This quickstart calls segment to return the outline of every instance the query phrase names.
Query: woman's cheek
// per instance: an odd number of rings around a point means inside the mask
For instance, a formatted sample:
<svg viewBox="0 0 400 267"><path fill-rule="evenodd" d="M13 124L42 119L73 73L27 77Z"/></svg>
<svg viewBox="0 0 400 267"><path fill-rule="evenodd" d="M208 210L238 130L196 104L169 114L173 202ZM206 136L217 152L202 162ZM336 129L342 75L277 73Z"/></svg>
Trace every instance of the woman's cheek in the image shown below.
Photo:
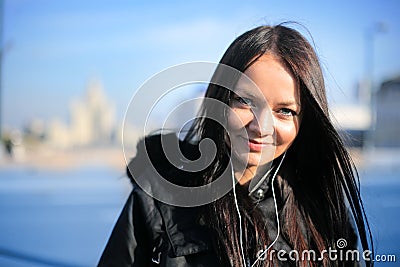
<svg viewBox="0 0 400 267"><path fill-rule="evenodd" d="M232 108L229 112L228 115L228 129L234 130L238 130L243 128L251 121L251 117L248 111L239 109Z"/></svg>
<svg viewBox="0 0 400 267"><path fill-rule="evenodd" d="M291 121L292 122L274 122L276 123L275 127L276 131L276 139L277 145L278 145L286 146L292 143L296 137L298 132L298 128L295 122Z"/></svg>

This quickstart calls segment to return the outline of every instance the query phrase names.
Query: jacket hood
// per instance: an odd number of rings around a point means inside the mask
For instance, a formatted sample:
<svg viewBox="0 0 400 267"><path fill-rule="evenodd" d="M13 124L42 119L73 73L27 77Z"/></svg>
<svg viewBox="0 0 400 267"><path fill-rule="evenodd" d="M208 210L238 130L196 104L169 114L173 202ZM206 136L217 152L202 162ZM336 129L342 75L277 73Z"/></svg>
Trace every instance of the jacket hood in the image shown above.
<svg viewBox="0 0 400 267"><path fill-rule="evenodd" d="M132 183L136 184L135 179L144 173L148 168L153 167L161 176L169 181L179 185L187 185L188 182L194 180L186 178L196 176L200 173L184 171L184 167L189 162L198 158L199 158L200 153L197 148L197 146L184 141L180 140L175 133L170 133L162 135L160 134L149 135L138 141L136 148L136 155L132 158L127 167L127 175Z"/></svg>

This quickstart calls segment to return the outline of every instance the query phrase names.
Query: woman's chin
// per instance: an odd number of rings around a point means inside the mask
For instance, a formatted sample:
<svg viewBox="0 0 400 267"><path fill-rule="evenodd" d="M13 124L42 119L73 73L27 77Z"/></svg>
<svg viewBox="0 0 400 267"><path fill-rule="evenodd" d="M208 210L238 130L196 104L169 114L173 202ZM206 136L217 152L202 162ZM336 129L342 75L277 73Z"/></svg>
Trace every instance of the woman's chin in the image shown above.
<svg viewBox="0 0 400 267"><path fill-rule="evenodd" d="M274 154L261 156L262 155L255 155L252 153L245 153L241 155L236 155L234 162L235 163L242 166L246 168L252 168L262 166L270 165L274 158Z"/></svg>

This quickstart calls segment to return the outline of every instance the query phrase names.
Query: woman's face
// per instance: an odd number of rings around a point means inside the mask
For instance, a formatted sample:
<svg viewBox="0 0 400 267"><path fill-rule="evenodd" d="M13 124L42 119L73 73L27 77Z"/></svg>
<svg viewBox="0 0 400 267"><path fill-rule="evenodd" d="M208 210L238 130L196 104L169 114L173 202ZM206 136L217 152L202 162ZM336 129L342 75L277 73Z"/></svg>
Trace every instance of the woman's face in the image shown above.
<svg viewBox="0 0 400 267"><path fill-rule="evenodd" d="M275 57L269 54L265 54L252 64L244 73L251 81L244 77L239 80L230 103L230 110L228 113L228 132L229 138L227 142L232 145L232 151L233 159L244 165L246 169L256 168L269 162L283 154L295 139L299 131L300 121L298 114L300 113L300 96L298 86L295 79L290 71Z"/></svg>

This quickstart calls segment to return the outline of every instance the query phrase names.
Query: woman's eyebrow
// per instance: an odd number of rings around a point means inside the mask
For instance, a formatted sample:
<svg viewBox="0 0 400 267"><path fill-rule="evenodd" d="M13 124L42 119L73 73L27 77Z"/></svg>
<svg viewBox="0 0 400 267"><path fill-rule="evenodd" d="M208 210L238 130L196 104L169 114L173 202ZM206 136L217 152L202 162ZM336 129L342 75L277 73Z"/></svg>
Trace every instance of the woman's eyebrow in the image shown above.
<svg viewBox="0 0 400 267"><path fill-rule="evenodd" d="M248 82L238 82L238 83L235 87L234 92L237 94L244 94L255 97L258 93L261 94L260 90L255 84ZM255 91L256 93L254 94L253 92Z"/></svg>
<svg viewBox="0 0 400 267"><path fill-rule="evenodd" d="M299 102L298 104L297 102L293 100L289 100L287 101L283 101L276 103L277 105L282 106L299 106L299 107L301 106Z"/></svg>
<svg viewBox="0 0 400 267"><path fill-rule="evenodd" d="M241 89L234 91L233 90L234 95L241 97L247 97L253 99L257 99L257 97L255 95L244 88L244 90L239 90Z"/></svg>

